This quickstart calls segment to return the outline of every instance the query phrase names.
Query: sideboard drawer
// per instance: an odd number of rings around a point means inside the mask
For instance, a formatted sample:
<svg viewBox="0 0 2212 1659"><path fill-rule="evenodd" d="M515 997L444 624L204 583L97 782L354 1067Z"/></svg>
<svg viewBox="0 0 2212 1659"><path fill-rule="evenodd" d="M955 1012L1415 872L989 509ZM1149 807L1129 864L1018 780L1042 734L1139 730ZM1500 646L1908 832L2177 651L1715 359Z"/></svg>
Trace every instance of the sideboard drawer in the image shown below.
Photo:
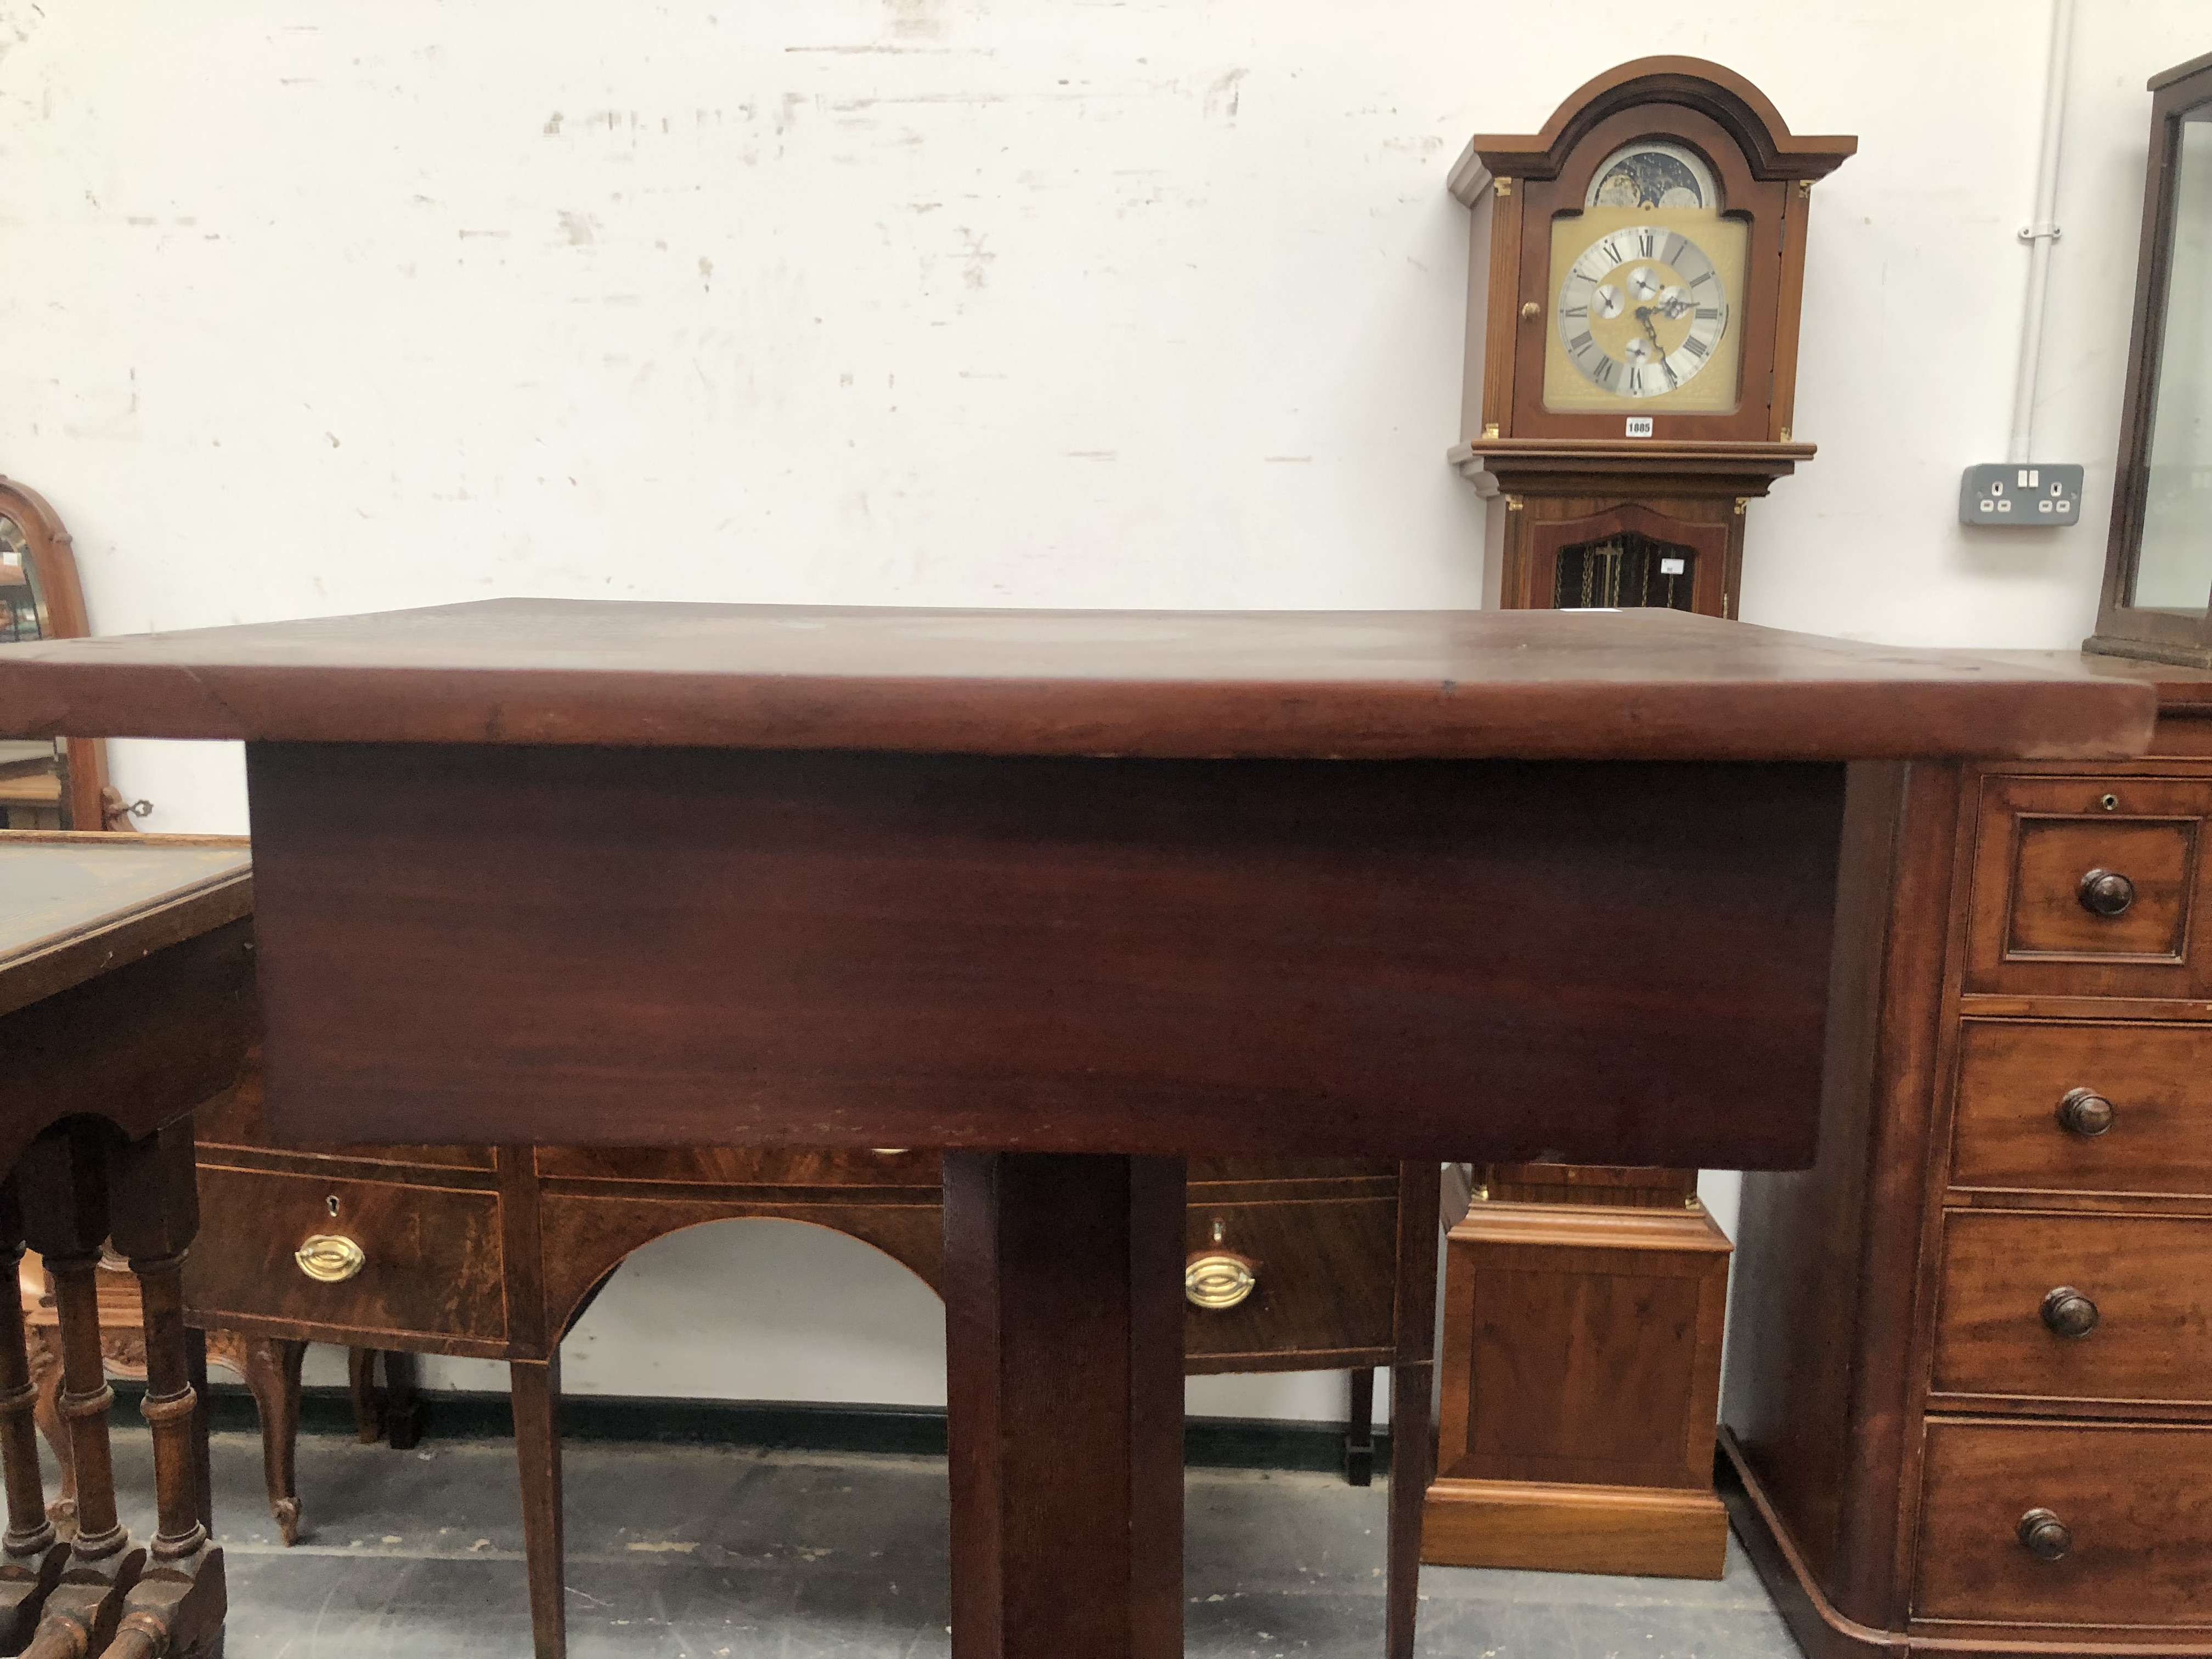
<svg viewBox="0 0 2212 1659"><path fill-rule="evenodd" d="M307 1322L360 1334L406 1333L499 1342L506 1337L499 1200L495 1193L202 1165L198 1176L203 1228L185 1261L185 1298L197 1322L222 1326L226 1314ZM353 1240L365 1258L349 1276L332 1283L312 1278L295 1257L310 1237Z"/></svg>
<svg viewBox="0 0 2212 1659"><path fill-rule="evenodd" d="M2212 807L2212 780L1998 777L1984 783L1977 834L1966 990L1977 993L2178 998L2202 995L2207 965L2191 960L2206 896L2198 872L2206 848L2205 815Z"/></svg>
<svg viewBox="0 0 2212 1659"><path fill-rule="evenodd" d="M2212 1219L1967 1211L1947 1214L1932 1387L1940 1394L2115 1401L2194 1401L2212 1400Z"/></svg>
<svg viewBox="0 0 2212 1659"><path fill-rule="evenodd" d="M1200 1307L1186 1301L1185 1346L1190 1371L1320 1368L1358 1363L1382 1363L1392 1347L1397 1209L1395 1194L1389 1198L1281 1202L1212 1203L1194 1195L1187 1212L1187 1251L1191 1260L1220 1253L1248 1261L1253 1279L1248 1292L1231 1307ZM1362 1362L1345 1357L1363 1351L1375 1357Z"/></svg>
<svg viewBox="0 0 2212 1659"><path fill-rule="evenodd" d="M2068 1192L2212 1194L2212 1026L2169 1024L1969 1020L1962 1021L1951 1181L1955 1186Z"/></svg>
<svg viewBox="0 0 2212 1659"><path fill-rule="evenodd" d="M2181 1427L1933 1419L1928 1424L1914 1613L1922 1619L2075 1626L2212 1627L2212 1430ZM2056 1559L2042 1559L2022 1536L2022 1521L2038 1510L2049 1514L2028 1531Z"/></svg>

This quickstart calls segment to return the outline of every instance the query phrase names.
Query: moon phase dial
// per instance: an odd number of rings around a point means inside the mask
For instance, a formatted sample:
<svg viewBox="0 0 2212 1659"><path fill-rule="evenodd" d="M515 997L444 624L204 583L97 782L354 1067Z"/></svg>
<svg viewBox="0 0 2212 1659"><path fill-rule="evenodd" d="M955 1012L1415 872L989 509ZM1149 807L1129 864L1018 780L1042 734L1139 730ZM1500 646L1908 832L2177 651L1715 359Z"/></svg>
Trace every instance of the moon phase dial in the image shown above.
<svg viewBox="0 0 2212 1659"><path fill-rule="evenodd" d="M1691 381L1710 362L1728 325L1726 290L1711 259L1694 240L1679 230L1649 225L1631 225L1600 236L1577 258L1561 283L1556 307L1559 327L1569 358L1584 377L1605 392L1630 398L1662 397Z"/></svg>

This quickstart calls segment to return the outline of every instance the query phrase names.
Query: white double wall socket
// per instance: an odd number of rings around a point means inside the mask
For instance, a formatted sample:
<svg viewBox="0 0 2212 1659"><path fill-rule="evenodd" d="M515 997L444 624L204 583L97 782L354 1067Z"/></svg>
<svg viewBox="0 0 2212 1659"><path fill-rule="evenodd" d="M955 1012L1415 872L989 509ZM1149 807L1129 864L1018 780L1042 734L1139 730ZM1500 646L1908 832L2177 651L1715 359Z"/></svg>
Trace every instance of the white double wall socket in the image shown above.
<svg viewBox="0 0 2212 1659"><path fill-rule="evenodd" d="M1964 525L2006 528L2056 528L2072 524L2080 517L2085 468L2079 464L2003 463L1972 465L1963 472L1960 500L1960 519Z"/></svg>

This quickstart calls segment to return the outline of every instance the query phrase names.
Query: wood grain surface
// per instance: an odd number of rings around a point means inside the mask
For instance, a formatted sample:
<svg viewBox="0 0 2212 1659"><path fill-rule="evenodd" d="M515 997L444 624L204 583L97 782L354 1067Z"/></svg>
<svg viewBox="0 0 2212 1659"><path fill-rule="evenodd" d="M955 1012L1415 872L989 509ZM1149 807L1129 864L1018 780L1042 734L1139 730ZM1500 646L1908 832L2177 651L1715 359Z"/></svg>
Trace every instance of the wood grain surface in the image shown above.
<svg viewBox="0 0 2212 1659"><path fill-rule="evenodd" d="M274 740L671 745L1146 756L1850 758L1952 756L2104 757L2142 753L2153 726L2151 688L2066 668L2000 665L1965 653L1871 646L1663 612L1089 612L748 606L513 599L366 616L0 647L0 736L88 735Z"/></svg>
<svg viewBox="0 0 2212 1659"><path fill-rule="evenodd" d="M1711 1491L1540 1481L1447 1480L1430 1486L1424 1514L1424 1558L1435 1565L1717 1580L1724 1575L1729 1521L1719 1498Z"/></svg>
<svg viewBox="0 0 2212 1659"><path fill-rule="evenodd" d="M2000 1621L2024 1627L2006 1632L2014 1641L2039 1639L2039 1651L2075 1652L2063 1632L2033 1627L2134 1625L2137 1639L2155 1641L2159 1626L2212 1626L2212 1429L1967 1421L1929 1423L1921 1526L1924 1535L1942 1544L1921 1554L1912 1612L1921 1619ZM2016 1529L2023 1514L2034 1508L2049 1508L2074 1534L2073 1548L2056 1562L2039 1559L2021 1546Z"/></svg>
<svg viewBox="0 0 2212 1659"><path fill-rule="evenodd" d="M1936 1392L2061 1400L2212 1402L2212 1218L2133 1216L2086 1216L1976 1211L1947 1215L1932 1383ZM2045 1296L2059 1286L2075 1289L2094 1303L2100 1317L2094 1329L2078 1338L2053 1334L2039 1314Z"/></svg>
<svg viewBox="0 0 2212 1659"><path fill-rule="evenodd" d="M1961 1187L2049 1192L2212 1195L2212 1028L2202 1024L1966 1020L1960 1027L1957 1115L1953 1136L1953 1182ZM2112 1127L2091 1138L2067 1131L2057 1109L2069 1090L2087 1088L2112 1103Z"/></svg>
<svg viewBox="0 0 2212 1659"><path fill-rule="evenodd" d="M953 1659L1176 1659L1182 1649L1182 1324L1177 1224L1184 1206L1181 1160L956 1153L944 1161Z"/></svg>
<svg viewBox="0 0 2212 1659"><path fill-rule="evenodd" d="M1975 830L1966 990L1980 994L2212 999L2212 957L2202 944L2212 927L2212 884L2203 875L2204 860L2212 851L2212 780L2198 777L1996 776L1983 781ZM2081 902L2080 882L2092 869L2118 872L2134 884L2134 900L2118 915L2094 915Z"/></svg>
<svg viewBox="0 0 2212 1659"><path fill-rule="evenodd" d="M617 1146L748 1145L1627 1160L1679 1165L1786 1166L1808 1158L1820 1079L1844 769L1822 766L1112 761L913 756L260 744L251 759L271 1132L296 1145L418 1139L433 1122L455 1141Z"/></svg>
<svg viewBox="0 0 2212 1659"><path fill-rule="evenodd" d="M419 1334L501 1342L507 1337L498 1195L394 1182L364 1182L306 1173L291 1175L203 1167L199 1172L204 1205L222 1220L206 1229L185 1269L186 1297L195 1310L222 1305L218 1287L246 1284L258 1287L256 1301L268 1317L346 1329L364 1346ZM349 1237L363 1247L368 1260L354 1277L335 1284L310 1279L293 1258L308 1237L325 1235ZM250 1212L255 1225L225 1224Z"/></svg>

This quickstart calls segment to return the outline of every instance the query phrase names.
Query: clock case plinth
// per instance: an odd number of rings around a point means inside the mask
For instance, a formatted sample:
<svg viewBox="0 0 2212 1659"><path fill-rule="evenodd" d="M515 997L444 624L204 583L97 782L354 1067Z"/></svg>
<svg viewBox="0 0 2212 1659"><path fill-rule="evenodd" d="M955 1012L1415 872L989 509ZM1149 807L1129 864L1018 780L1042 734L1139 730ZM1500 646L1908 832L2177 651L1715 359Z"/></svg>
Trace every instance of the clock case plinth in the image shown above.
<svg viewBox="0 0 2212 1659"><path fill-rule="evenodd" d="M1623 534L1691 551L1695 577L1690 608L1709 615L1736 616L1747 504L1815 451L1790 434L1810 187L1856 150L1852 137L1796 137L1758 88L1723 66L1693 58L1662 56L1620 65L1578 88L1537 134L1475 137L1450 174L1451 192L1474 211L1470 284L1470 343L1463 438L1449 458L1483 494L1504 496L1499 602L1509 608L1551 608L1558 599L1553 578L1559 550ZM1724 214L1746 222L1749 253L1730 325L1741 330L1739 396L1733 408L1715 413L1669 412L1649 400L1622 399L1618 413L1548 410L1542 392L1547 337L1552 328L1552 222L1556 214L1582 210L1595 169L1620 148L1646 138L1686 146L1706 158L1721 185ZM1627 438L1626 416L1649 415L1650 435Z"/></svg>

